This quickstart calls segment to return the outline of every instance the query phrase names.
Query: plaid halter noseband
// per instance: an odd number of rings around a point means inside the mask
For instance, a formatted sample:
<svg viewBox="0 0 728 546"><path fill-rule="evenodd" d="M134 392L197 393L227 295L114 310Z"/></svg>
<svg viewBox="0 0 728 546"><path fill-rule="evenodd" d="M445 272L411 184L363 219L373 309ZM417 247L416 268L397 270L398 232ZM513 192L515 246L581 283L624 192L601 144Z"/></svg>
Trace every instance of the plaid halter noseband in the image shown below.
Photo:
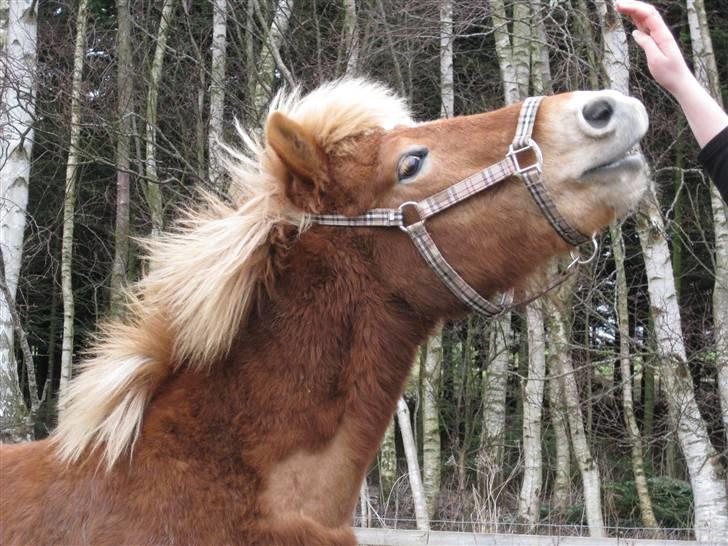
<svg viewBox="0 0 728 546"><path fill-rule="evenodd" d="M423 200L403 202L397 209L373 209L362 215L350 217L338 214L308 215L312 223L330 226L397 227L408 234L422 257L453 294L472 310L487 317L493 317L505 311L512 304L512 292L505 294L499 304L492 303L478 294L445 260L426 228L425 221L432 216L516 174L522 179L540 209L555 231L570 245L577 246L590 239L569 224L559 212L543 182L542 170L543 160L540 148L532 138L532 134L538 108L544 97L530 97L524 101L519 116L515 137L504 159L474 174ZM409 207L415 210L419 219L414 223L406 224L404 211ZM522 167L519 157L530 151L535 157L535 163ZM578 263L587 263L595 257L597 246L596 239L591 237L594 247L594 254L588 260L582 261L576 256L566 271Z"/></svg>

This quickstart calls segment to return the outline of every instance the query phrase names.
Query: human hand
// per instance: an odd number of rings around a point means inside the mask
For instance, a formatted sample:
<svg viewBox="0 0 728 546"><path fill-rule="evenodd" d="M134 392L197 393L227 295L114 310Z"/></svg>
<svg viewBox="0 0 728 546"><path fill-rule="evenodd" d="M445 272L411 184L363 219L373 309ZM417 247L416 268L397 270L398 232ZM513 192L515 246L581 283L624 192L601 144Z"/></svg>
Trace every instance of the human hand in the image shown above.
<svg viewBox="0 0 728 546"><path fill-rule="evenodd" d="M686 88L694 79L671 32L654 6L638 0L619 0L616 5L617 11L630 17L637 28L632 34L637 43L645 52L650 72L657 82L672 94L679 99L682 90Z"/></svg>

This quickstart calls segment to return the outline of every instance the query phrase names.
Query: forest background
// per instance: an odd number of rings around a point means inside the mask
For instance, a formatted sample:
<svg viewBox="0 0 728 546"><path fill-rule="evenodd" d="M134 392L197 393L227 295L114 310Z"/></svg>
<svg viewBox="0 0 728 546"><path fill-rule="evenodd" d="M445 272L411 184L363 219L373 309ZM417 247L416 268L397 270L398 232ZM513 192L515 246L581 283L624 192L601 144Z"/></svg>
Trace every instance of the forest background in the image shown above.
<svg viewBox="0 0 728 546"><path fill-rule="evenodd" d="M566 285L526 308L489 322L477 317L447 324L423 349L407 390L363 488L355 523L544 533L557 524L596 536L619 533L616 527L640 528L633 535L712 539L728 537L727 455L728 451L728 210L696 162L698 149L676 102L648 77L642 54L627 37L629 29L606 0L105 0L0 0L0 122L3 134L0 163L0 441L17 441L48 436L56 420L57 402L101 318L120 312L123 285L138 278L146 266L137 238L153 236L172 222L178 209L195 201L199 185L220 194L234 193L221 166L219 141L240 145L233 122L257 131L273 94L283 86L308 89L341 76L365 76L384 82L406 97L418 120L491 110L534 94L612 87L643 99L652 124L643 146L655 185L637 214L603 234L597 257ZM727 0L657 1L697 75L718 101L728 96L728 10Z"/></svg>

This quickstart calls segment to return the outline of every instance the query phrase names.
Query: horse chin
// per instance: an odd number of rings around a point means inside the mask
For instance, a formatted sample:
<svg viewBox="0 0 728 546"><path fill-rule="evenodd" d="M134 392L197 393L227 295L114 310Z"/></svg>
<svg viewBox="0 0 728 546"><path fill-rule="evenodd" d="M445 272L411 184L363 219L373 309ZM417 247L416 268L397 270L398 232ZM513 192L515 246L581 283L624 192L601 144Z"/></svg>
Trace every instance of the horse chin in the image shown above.
<svg viewBox="0 0 728 546"><path fill-rule="evenodd" d="M626 177L638 178L640 174L644 172L646 165L644 158L640 152L628 153L606 163L590 169L584 172L581 177L585 182L592 183L609 183L616 180L620 181Z"/></svg>
<svg viewBox="0 0 728 546"><path fill-rule="evenodd" d="M640 153L629 153L609 163L585 172L581 178L582 183L588 184L614 211L617 218L621 218L627 215L636 208L646 192L650 184L645 159Z"/></svg>

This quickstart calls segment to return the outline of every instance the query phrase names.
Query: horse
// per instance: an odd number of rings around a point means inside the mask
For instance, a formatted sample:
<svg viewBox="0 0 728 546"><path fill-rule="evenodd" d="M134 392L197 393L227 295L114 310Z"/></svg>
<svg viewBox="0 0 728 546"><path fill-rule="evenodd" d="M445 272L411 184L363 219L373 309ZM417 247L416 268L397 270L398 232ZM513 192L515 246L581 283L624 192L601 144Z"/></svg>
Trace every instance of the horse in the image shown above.
<svg viewBox="0 0 728 546"><path fill-rule="evenodd" d="M418 348L443 320L461 317L479 306L504 307L491 299L508 293L552 257L575 248L566 231L589 236L635 208L647 185L643 158L632 151L649 124L641 102L612 91L576 91L473 115L415 123L404 100L380 84L364 79L344 79L307 93L280 93L272 105L261 138L240 132L245 146L227 148L226 168L237 194L234 203L209 195L184 211L172 229L147 243L148 271L129 291L125 316L103 323L82 360L81 369L60 401L59 424L48 439L0 448L0 535L2 544L136 544L355 545L350 523L361 483L390 421ZM525 144L514 147L514 135Z"/></svg>

